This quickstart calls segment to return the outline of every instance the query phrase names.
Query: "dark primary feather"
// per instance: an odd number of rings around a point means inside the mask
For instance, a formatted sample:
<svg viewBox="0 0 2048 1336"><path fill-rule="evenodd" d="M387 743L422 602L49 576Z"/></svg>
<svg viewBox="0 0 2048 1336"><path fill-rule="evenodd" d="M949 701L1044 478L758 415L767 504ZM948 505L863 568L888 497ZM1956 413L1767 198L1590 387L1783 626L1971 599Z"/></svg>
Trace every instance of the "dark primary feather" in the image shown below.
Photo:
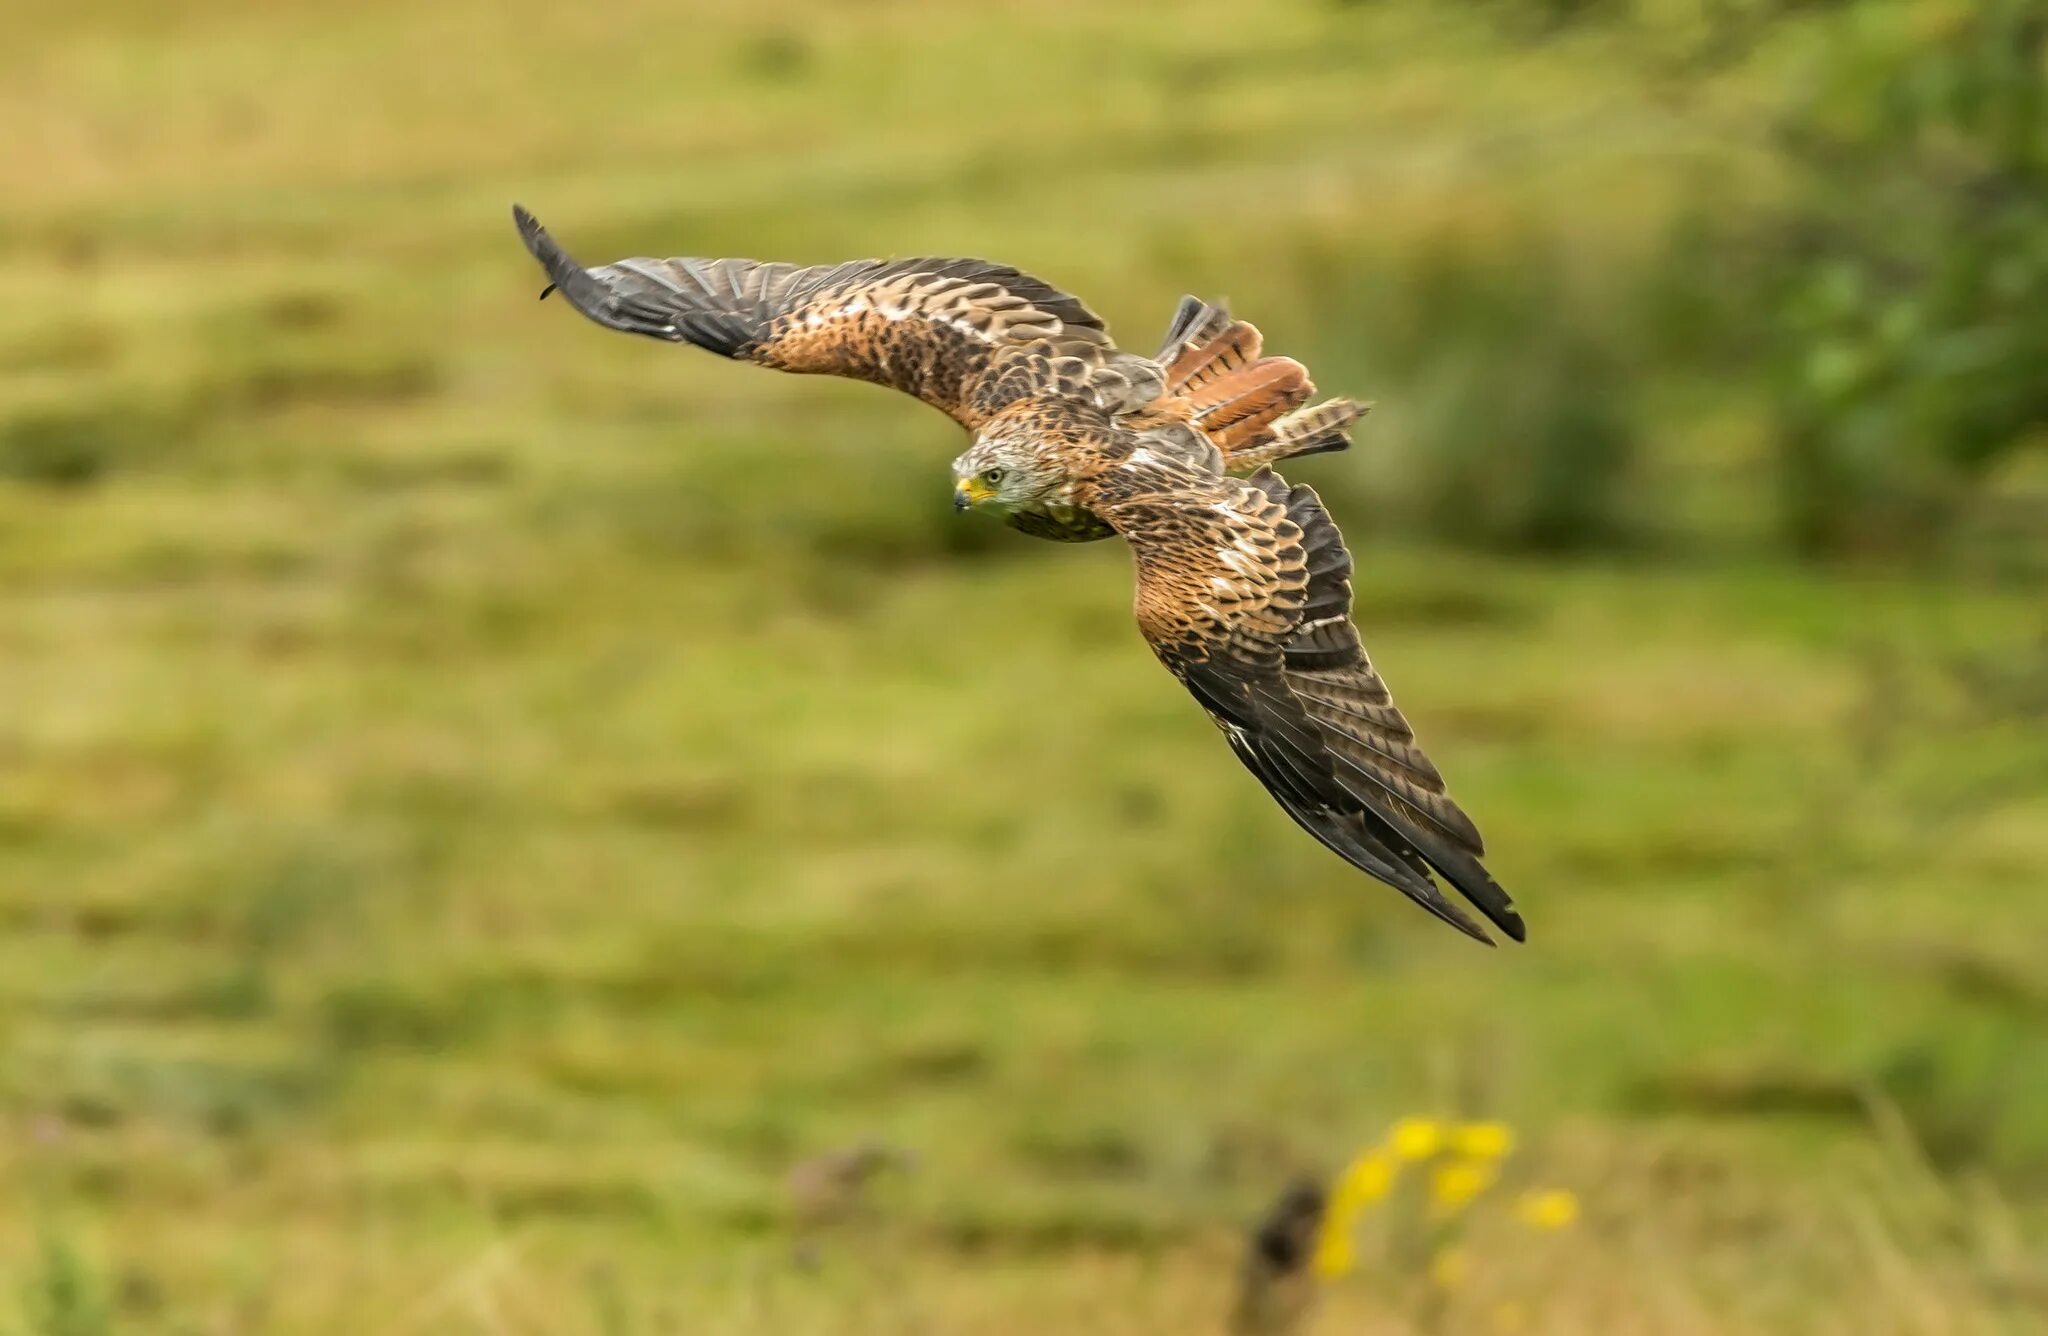
<svg viewBox="0 0 2048 1336"><path fill-rule="evenodd" d="M881 384L915 395L972 428L1003 407L1037 393L1130 393L1132 357L1116 353L1100 318L1072 295L1017 269L980 259L927 257L806 267L736 258L629 258L587 270L558 245L528 211L515 205L514 218L524 242L560 293L582 314L607 328L691 345L789 372L836 375Z"/></svg>
<svg viewBox="0 0 2048 1336"><path fill-rule="evenodd" d="M617 265L604 277L584 268L554 241L531 213L516 205L513 218L525 243L551 280L541 297L558 290L576 309L597 323L616 330L700 346L728 357L738 356L759 336L758 324L735 312L720 311L707 289L693 296L680 292L672 282L662 283Z"/></svg>
<svg viewBox="0 0 2048 1336"><path fill-rule="evenodd" d="M1239 694L1234 701L1207 667L1195 667L1183 678L1223 727L1234 752L1297 824L1352 865L1403 892L1429 913L1476 940L1491 944L1484 931L1434 884L1429 861L1419 857L1407 832L1372 809L1341 777L1342 763L1331 754L1321 733L1284 693L1261 690ZM1482 903L1482 911L1518 941L1520 918L1505 922ZM1205 688L1195 689L1194 680L1213 678Z"/></svg>
<svg viewBox="0 0 2048 1336"><path fill-rule="evenodd" d="M1439 876L1505 933L1522 941L1525 927L1506 894L1482 868L1479 833L1450 797L1368 659L1351 620L1350 556L1312 489L1291 486L1267 469L1240 484L1160 464L1126 469L1097 508L1131 541L1139 567L1139 620L1158 655L1223 730L1234 752L1300 826L1352 864L1400 890L1437 917L1480 941L1489 940L1477 923L1437 888Z"/></svg>
<svg viewBox="0 0 2048 1336"><path fill-rule="evenodd" d="M1291 486L1267 469L1250 480L1287 506L1288 517L1299 529L1310 578L1299 626L1283 650L1283 675L1289 695L1318 726L1338 765L1338 779L1365 809L1367 825L1413 868L1427 863L1513 940L1524 940L1526 929L1507 894L1480 865L1485 846L1477 828L1446 791L1441 774L1417 745L1414 734L1367 655L1350 615L1352 559L1335 525L1310 486Z"/></svg>

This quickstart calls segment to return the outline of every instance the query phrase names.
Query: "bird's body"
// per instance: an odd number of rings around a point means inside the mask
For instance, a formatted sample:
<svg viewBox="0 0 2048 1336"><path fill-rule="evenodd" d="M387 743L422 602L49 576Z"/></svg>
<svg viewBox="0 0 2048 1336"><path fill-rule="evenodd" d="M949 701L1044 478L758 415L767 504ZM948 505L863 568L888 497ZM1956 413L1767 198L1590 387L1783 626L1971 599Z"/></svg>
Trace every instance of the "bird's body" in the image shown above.
<svg viewBox="0 0 2048 1336"><path fill-rule="evenodd" d="M1185 297L1157 354L1148 358L1116 349L1100 319L1072 296L1015 269L969 258L868 261L808 268L735 259L629 259L589 271L576 264L524 210L514 210L523 236L557 290L597 323L796 373L840 375L904 390L947 413L974 438L953 466L957 506L996 512L1025 534L1065 542L1124 536L1136 557L1138 626L1159 659L1192 692L1240 758L1295 821L1340 856L1482 942L1485 932L1436 886L1441 876L1506 934L1522 939L1522 920L1482 866L1479 832L1449 796L1366 655L1351 619L1350 555L1314 491L1282 480L1269 466L1280 459L1344 448L1363 407L1343 398L1309 406L1314 386L1299 362L1263 355L1259 331L1212 304Z"/></svg>

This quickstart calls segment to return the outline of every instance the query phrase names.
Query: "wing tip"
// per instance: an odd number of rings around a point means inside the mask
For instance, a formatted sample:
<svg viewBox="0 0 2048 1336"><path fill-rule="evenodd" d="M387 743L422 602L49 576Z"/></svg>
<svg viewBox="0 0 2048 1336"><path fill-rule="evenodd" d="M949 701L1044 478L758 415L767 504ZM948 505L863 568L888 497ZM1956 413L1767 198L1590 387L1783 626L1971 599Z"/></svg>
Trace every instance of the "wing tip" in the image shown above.
<svg viewBox="0 0 2048 1336"><path fill-rule="evenodd" d="M1437 874L1454 889L1491 924L1511 940L1519 944L1526 942L1526 924L1507 894L1471 855L1449 859L1441 849L1433 849L1417 842L1423 857Z"/></svg>
<svg viewBox="0 0 2048 1336"><path fill-rule="evenodd" d="M1490 948L1498 948L1498 943L1465 912L1438 894L1431 899L1422 899L1404 887L1399 887L1428 912L1457 929L1471 939ZM1491 905L1466 895L1491 925L1516 944L1526 944L1526 927L1521 915L1508 905Z"/></svg>
<svg viewBox="0 0 2048 1336"><path fill-rule="evenodd" d="M1526 925L1508 893L1484 868L1475 854L1467 853L1451 856L1445 851L1424 846L1420 849L1424 857L1440 875L1490 922L1509 938L1518 943L1526 942Z"/></svg>
<svg viewBox="0 0 2048 1336"><path fill-rule="evenodd" d="M1419 908L1479 944L1492 948L1498 946L1483 926L1461 906L1449 898L1422 867L1405 863L1356 816L1348 819L1326 809L1320 812L1299 807L1276 792L1284 810L1324 845L1356 869L1398 891ZM1505 902L1490 904L1475 898L1461 886L1457 887L1488 920L1517 942L1524 940L1521 918Z"/></svg>
<svg viewBox="0 0 2048 1336"><path fill-rule="evenodd" d="M1483 887L1473 887L1465 878L1452 876L1439 866L1437 870L1484 916L1486 920L1511 940L1519 944L1526 942L1526 924L1503 890L1488 877Z"/></svg>
<svg viewBox="0 0 2048 1336"><path fill-rule="evenodd" d="M1481 927L1474 923L1466 916L1441 913L1433 906L1426 903L1422 906L1440 920L1452 926L1469 939L1489 949L1498 949L1498 943Z"/></svg>
<svg viewBox="0 0 2048 1336"><path fill-rule="evenodd" d="M511 209L512 217L516 227L527 247L538 258L544 258L544 252L553 248L551 239L535 215L522 204L514 202Z"/></svg>
<svg viewBox="0 0 2048 1336"><path fill-rule="evenodd" d="M539 295L542 300L562 286L567 275L581 272L581 268L554 240L532 212L516 201L512 206L512 218L526 248L552 279Z"/></svg>

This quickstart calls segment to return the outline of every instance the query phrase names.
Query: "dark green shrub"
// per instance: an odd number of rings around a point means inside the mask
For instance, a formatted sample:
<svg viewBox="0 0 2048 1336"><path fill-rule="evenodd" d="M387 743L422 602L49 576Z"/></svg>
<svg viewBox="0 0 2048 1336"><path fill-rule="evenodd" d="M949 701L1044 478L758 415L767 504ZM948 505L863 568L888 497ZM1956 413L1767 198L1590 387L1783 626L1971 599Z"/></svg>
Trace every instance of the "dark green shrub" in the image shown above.
<svg viewBox="0 0 2048 1336"><path fill-rule="evenodd" d="M2048 10L2022 0L1992 0L1935 15L1874 7L1846 12L1807 93L1786 112L1780 131L1799 172L1795 208L1775 228L1762 258L1777 310L1769 379L1777 426L1784 521L1790 539L1804 551L1923 547L1945 532L1990 468L2048 424Z"/></svg>

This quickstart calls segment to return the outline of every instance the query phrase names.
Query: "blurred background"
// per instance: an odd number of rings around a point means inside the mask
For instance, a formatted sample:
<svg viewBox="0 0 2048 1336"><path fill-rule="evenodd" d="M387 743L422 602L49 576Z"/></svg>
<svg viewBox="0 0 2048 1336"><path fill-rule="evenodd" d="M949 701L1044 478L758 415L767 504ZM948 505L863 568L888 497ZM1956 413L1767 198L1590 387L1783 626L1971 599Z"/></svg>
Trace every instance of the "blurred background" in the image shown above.
<svg viewBox="0 0 2048 1336"><path fill-rule="evenodd" d="M1219 1330L1243 1229L1294 1176L1330 1176L1402 1116L1500 1121L1514 1144L1459 1266L1428 1264L1390 1223L1324 1298L1328 1331L1997 1332L2048 1318L2048 11L2016 0L1569 0L1034 4L13 0L0 74L0 1332L1165 1332ZM1531 922L1527 948L1478 951L1295 832L1136 638L1121 545L1058 548L950 513L947 420L871 387L779 377L594 328L550 302L507 217L519 199L580 256L987 254L1069 287L1149 352L1182 291L1227 298L1331 392L1378 400L1351 452L1300 463L1349 535L1365 637ZM1575 1194L1570 1228L1517 1229L1505 1202L1538 1184Z"/></svg>

